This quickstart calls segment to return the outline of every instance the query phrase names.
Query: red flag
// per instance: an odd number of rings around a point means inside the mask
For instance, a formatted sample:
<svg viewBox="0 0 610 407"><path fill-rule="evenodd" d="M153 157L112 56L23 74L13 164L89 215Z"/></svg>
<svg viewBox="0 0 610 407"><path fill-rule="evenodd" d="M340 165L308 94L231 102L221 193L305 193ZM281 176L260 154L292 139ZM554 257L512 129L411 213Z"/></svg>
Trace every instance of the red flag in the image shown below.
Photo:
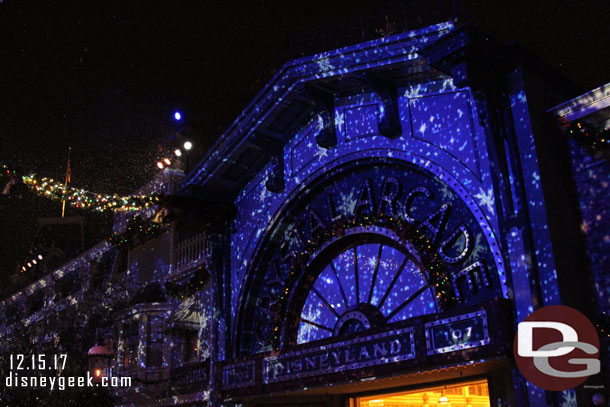
<svg viewBox="0 0 610 407"><path fill-rule="evenodd" d="M65 184L66 185L68 185L71 181L71 167L70 160L68 160L66 173Z"/></svg>

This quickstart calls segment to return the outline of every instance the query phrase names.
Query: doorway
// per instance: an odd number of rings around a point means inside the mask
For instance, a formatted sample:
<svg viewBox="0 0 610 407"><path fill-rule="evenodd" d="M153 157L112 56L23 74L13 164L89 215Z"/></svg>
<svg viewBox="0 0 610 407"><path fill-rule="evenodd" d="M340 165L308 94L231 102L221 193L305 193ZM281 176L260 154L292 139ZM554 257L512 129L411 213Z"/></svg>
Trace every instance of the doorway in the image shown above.
<svg viewBox="0 0 610 407"><path fill-rule="evenodd" d="M490 407L489 389L487 380L478 380L476 381L447 385L422 388L399 392L379 394L370 396L353 398L350 402L350 407L463 407Z"/></svg>

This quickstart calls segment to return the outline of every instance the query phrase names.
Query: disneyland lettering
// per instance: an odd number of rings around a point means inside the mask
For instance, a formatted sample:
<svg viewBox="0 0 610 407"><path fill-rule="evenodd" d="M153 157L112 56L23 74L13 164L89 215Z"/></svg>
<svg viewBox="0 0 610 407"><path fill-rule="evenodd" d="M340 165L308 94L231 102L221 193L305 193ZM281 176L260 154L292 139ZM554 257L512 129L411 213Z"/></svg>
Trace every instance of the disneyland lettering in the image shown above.
<svg viewBox="0 0 610 407"><path fill-rule="evenodd" d="M304 377L336 371L355 369L364 366L376 365L414 358L412 329L405 329L377 338L373 337L354 343L337 344L330 348L317 348L297 354L268 358L263 361L263 369L266 383L288 380L298 377Z"/></svg>

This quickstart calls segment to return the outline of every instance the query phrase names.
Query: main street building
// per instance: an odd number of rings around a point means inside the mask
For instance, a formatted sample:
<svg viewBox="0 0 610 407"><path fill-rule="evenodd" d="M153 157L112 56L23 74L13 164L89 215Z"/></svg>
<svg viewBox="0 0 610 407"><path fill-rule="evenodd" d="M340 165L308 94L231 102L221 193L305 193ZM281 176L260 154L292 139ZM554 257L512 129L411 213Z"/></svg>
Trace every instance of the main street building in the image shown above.
<svg viewBox="0 0 610 407"><path fill-rule="evenodd" d="M562 83L522 57L469 28L444 23L289 62L271 80L193 170L177 183L168 171L158 188L171 188L172 198L156 215L153 210L133 218L117 218L115 246L104 243L2 303L2 310L23 308L34 295L42 296L45 306L5 322L4 335L35 324L48 349L53 349L53 325L45 324L46 314L60 315L91 296L86 291L107 287L102 303L92 304L93 314L112 315L111 322L99 325L88 346L105 344L110 366L106 374L133 377L133 387L114 391L117 405L314 406L587 406L600 390L579 389L562 393L546 392L526 382L514 365L512 345L517 323L539 307L556 304L573 306L595 320L608 310L607 295L609 270L589 260L592 248L608 258L608 252L584 238L581 226L604 201L584 203L575 187L572 167L592 154L566 142L555 126L555 116L566 116L565 110L545 111L565 100ZM601 374L586 383L601 384L608 380L607 348ZM598 160L597 176L608 180L608 160ZM608 194L598 184L591 194Z"/></svg>

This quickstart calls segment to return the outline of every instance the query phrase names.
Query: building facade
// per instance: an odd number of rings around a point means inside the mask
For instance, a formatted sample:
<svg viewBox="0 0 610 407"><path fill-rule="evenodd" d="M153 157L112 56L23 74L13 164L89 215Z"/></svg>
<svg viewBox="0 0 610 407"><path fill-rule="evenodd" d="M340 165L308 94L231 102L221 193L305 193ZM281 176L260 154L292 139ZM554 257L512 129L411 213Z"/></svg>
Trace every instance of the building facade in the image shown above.
<svg viewBox="0 0 610 407"><path fill-rule="evenodd" d="M30 325L52 350L53 325L45 321L47 314L59 314L91 298L91 290L105 290L86 314L106 316L88 345L104 345L113 356L108 374L133 378L132 387L112 389L115 405L252 406L593 406L593 396L607 396L607 372L589 379L596 386L564 392L546 392L525 381L514 364L512 345L517 323L541 306L563 304L573 306L594 319L608 308L602 294L591 302L591 293L608 291L607 266L587 263L594 250L609 254L581 233L582 220L592 216L580 210L586 191L576 190L568 154L578 149L561 140L545 109L563 99L556 89L520 64L518 55L470 29L445 23L289 62L274 77L191 172L179 181L163 208L116 220L114 244L104 243L26 289L4 300L4 337ZM45 305L29 315L12 316L9 307L20 308L39 291ZM598 176L608 178L607 159ZM608 371L607 349L604 354L602 371ZM603 197L591 205L603 207Z"/></svg>

